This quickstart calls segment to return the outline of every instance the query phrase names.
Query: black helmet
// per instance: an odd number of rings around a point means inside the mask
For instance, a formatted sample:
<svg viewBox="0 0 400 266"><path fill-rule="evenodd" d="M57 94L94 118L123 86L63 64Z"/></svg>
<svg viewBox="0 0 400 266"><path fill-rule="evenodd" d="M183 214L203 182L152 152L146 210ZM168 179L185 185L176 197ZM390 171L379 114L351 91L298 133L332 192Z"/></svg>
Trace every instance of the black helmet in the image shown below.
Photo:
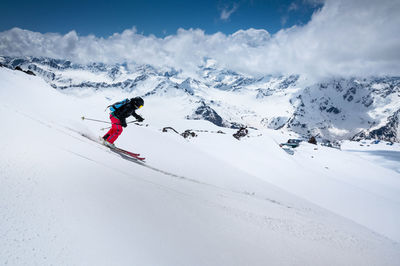
<svg viewBox="0 0 400 266"><path fill-rule="evenodd" d="M132 98L130 102L134 104L136 108L141 108L144 104L144 100L140 97L134 97L136 98Z"/></svg>

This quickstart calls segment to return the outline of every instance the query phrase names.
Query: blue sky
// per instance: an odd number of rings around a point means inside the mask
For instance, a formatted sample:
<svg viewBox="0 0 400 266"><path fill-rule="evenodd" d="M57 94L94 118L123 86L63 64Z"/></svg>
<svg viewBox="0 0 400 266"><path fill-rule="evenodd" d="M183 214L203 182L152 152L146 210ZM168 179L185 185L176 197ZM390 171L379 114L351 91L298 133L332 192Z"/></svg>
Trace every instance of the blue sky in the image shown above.
<svg viewBox="0 0 400 266"><path fill-rule="evenodd" d="M251 28L264 29L273 34L283 28L287 28L296 25L305 25L310 19L312 14L320 5L315 4L316 0L239 0L235 1L225 0L203 0L199 1L183 0L172 0L168 1L156 0L122 0L108 1L78 0L62 1L38 0L34 1L24 0L2 0L2 14L0 18L0 31L5 31L15 27L43 33L49 32L66 33L74 29L79 35L86 35L93 34L99 37L107 37L117 32L136 27L138 32L147 35L153 34L159 37L175 34L178 28L198 28L204 30L208 35L219 31L230 35L238 30Z"/></svg>
<svg viewBox="0 0 400 266"><path fill-rule="evenodd" d="M2 0L0 22L0 56L32 56L65 59L84 64L92 62L146 64L167 69L171 67L191 75L208 59L215 61L218 66L255 76L270 74L301 74L316 78L337 76L400 75L400 1L386 0L289 0L282 1L270 0L212 0L193 1L187 0L161 1L157 0L104 2L90 0L50 1Z"/></svg>

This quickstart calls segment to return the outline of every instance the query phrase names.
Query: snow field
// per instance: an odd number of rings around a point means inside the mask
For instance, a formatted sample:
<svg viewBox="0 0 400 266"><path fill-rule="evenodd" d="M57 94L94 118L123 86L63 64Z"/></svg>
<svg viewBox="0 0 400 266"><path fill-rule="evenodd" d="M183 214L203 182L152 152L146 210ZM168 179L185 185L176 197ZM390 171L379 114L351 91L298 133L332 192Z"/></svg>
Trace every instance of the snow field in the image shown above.
<svg viewBox="0 0 400 266"><path fill-rule="evenodd" d="M220 129L206 122L183 120L182 98L166 101L149 98L140 113L146 118L147 127L129 125L116 144L145 156L148 165L173 174L167 175L122 159L107 148L80 136L77 131L96 137L105 133L99 129L105 125L79 120L82 115L108 120L102 108L126 95L119 92L101 92L80 98L54 90L39 78L6 69L0 69L0 109L5 115L2 122L5 126L0 134L0 263L12 265L36 264L43 265L273 265L395 265L400 259L399 245L379 234L387 235L396 241L398 231L385 220L396 221L399 208L397 180L398 173L350 153L302 144L293 157L282 151L277 144L287 137L279 132L265 131L262 136L252 132L253 137L239 141L230 136L234 131L222 128L227 134L202 133L189 141L174 133L161 133L162 126L172 126L181 132L185 129L194 128L216 131ZM361 201L369 205L378 199L377 203L352 216ZM367 220L373 216L388 215L387 219L375 219L371 225ZM345 169L361 170L362 175L354 176Z"/></svg>

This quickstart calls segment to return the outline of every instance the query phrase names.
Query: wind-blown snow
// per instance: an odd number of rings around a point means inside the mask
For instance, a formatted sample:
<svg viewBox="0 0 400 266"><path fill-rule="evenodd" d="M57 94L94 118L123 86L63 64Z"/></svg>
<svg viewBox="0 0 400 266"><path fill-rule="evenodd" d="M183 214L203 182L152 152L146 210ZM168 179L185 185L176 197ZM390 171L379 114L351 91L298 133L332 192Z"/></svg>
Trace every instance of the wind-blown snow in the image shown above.
<svg viewBox="0 0 400 266"><path fill-rule="evenodd" d="M53 89L39 77L29 76L22 72L0 68L0 109L4 115L0 135L0 263L12 265L30 264L49 265L313 265L395 265L400 261L399 232L400 188L399 172L367 157L360 157L353 152L363 148L354 144L344 151L303 143L293 156L287 154L276 144L290 137L277 131L250 131L250 137L238 141L232 137L234 130L217 127L205 121L184 120L185 96L150 96L145 99L145 106L139 111L148 126L128 125L116 145L145 155L147 165L160 170L164 173L125 160L104 147L79 135L80 132L95 137L105 134L99 129L107 125L79 119L83 116L108 120L103 108L110 103L131 96L128 92L114 89L94 93L87 91L84 97ZM164 133L160 129L169 125L180 131L191 128L212 131L223 130L226 134L198 132L198 137L187 140L172 132ZM390 147L395 154L400 152L399 144Z"/></svg>

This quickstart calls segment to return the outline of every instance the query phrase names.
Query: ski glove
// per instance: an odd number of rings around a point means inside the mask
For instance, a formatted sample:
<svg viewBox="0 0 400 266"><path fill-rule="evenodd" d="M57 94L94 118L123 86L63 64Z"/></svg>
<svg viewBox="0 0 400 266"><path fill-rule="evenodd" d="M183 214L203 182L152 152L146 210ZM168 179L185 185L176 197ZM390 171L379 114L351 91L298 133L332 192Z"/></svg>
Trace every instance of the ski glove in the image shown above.
<svg viewBox="0 0 400 266"><path fill-rule="evenodd" d="M127 128L127 124L126 121L121 121L121 126L125 128L126 126Z"/></svg>
<svg viewBox="0 0 400 266"><path fill-rule="evenodd" d="M144 118L139 116L138 118L137 116L137 121L139 122L143 122L144 120Z"/></svg>

